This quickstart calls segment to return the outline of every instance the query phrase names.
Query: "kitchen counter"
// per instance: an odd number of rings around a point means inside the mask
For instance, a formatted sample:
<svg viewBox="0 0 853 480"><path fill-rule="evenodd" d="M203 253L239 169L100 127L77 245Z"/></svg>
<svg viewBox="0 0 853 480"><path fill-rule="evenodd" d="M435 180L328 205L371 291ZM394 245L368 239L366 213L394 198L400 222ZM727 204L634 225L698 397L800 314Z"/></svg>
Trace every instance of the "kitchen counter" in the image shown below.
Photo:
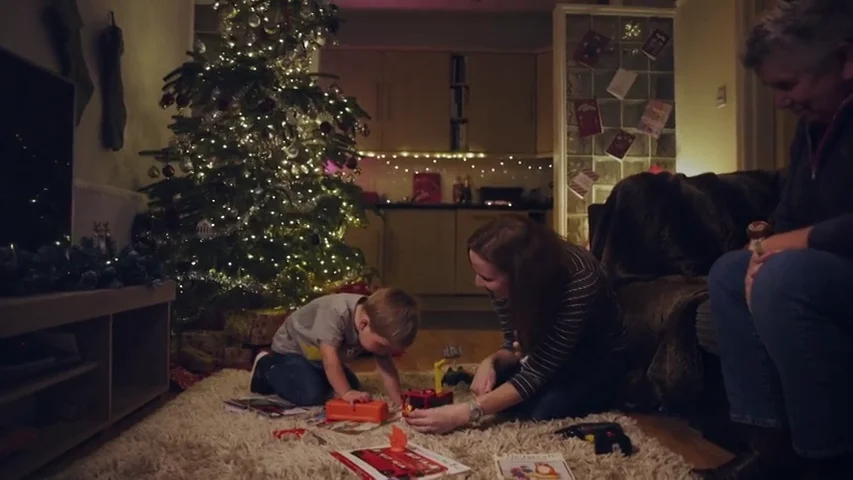
<svg viewBox="0 0 853 480"><path fill-rule="evenodd" d="M475 203L470 204L434 203L391 202L393 203L382 203L375 205L381 210L398 210L402 209L423 210L474 210L497 211L550 211L554 207L551 205L537 204L525 204L509 206L493 206Z"/></svg>

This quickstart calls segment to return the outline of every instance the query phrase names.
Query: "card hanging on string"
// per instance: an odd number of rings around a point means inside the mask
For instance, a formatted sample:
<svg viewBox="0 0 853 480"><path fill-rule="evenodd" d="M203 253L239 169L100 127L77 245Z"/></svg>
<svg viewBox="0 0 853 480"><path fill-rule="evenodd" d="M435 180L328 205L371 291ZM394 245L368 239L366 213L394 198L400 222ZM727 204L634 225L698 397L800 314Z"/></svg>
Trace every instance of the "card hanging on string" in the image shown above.
<svg viewBox="0 0 853 480"><path fill-rule="evenodd" d="M573 57L574 61L590 68L594 68L610 40L610 38L593 30L589 30L584 36L575 51Z"/></svg>
<svg viewBox="0 0 853 480"><path fill-rule="evenodd" d="M597 135L602 133L603 129L599 104L596 99L586 99L582 100L574 100L573 103L575 119L577 121L579 137L583 138Z"/></svg>
<svg viewBox="0 0 853 480"><path fill-rule="evenodd" d="M607 154L617 160L623 160L633 144L636 138L636 136L627 132L620 130L615 136L606 150Z"/></svg>
<svg viewBox="0 0 853 480"><path fill-rule="evenodd" d="M600 177L597 173L590 169L582 169L571 179L569 186L570 191L575 194L578 198L583 199L592 190L593 186L598 180Z"/></svg>
<svg viewBox="0 0 853 480"><path fill-rule="evenodd" d="M635 72L623 69L618 69L607 88L607 92L620 100L624 100L639 75Z"/></svg>
<svg viewBox="0 0 853 480"><path fill-rule="evenodd" d="M658 29L652 29L650 35L644 43L641 49L645 55L653 61L657 59L661 54L670 41L670 36L666 33Z"/></svg>
<svg viewBox="0 0 853 480"><path fill-rule="evenodd" d="M661 133L669 119L673 110L673 105L660 100L652 99L648 103L638 126L638 130L658 140Z"/></svg>

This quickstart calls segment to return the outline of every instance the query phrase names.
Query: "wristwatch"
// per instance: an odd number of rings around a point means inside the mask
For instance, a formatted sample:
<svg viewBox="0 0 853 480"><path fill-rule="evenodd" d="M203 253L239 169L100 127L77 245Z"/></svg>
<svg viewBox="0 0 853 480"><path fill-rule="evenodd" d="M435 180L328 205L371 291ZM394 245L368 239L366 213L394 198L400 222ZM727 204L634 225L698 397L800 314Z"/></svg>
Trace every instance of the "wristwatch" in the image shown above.
<svg viewBox="0 0 853 480"><path fill-rule="evenodd" d="M469 422L473 423L479 421L483 414L483 410L479 402L475 399L472 399L467 402L469 409Z"/></svg>

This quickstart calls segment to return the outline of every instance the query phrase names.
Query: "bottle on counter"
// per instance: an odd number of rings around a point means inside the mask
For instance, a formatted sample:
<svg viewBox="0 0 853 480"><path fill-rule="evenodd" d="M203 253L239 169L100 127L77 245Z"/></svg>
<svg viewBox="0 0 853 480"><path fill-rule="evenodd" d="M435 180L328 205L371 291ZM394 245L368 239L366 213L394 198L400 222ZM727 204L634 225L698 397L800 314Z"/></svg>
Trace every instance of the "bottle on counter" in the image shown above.
<svg viewBox="0 0 853 480"><path fill-rule="evenodd" d="M463 181L461 177L457 176L452 190L453 202L455 204L460 204L462 199L463 185Z"/></svg>
<svg viewBox="0 0 853 480"><path fill-rule="evenodd" d="M473 202L473 197L470 176L465 176L463 181L461 198L460 203L469 204Z"/></svg>

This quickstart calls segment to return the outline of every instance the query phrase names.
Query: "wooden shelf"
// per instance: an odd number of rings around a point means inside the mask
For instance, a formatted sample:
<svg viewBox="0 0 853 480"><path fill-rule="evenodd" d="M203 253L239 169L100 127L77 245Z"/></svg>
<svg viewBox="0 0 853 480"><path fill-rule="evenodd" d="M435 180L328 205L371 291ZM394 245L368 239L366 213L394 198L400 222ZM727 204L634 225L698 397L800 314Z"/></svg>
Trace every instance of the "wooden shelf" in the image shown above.
<svg viewBox="0 0 853 480"><path fill-rule="evenodd" d="M86 361L81 364L76 365L72 367L41 375L26 381L22 384L14 387L4 389L0 389L0 405L5 404L32 394L49 387L84 374L97 368L98 363L91 361Z"/></svg>
<svg viewBox="0 0 853 480"><path fill-rule="evenodd" d="M54 331L74 335L82 364L63 366L22 381L12 387L0 389L0 427L38 428L38 438L31 449L0 459L0 479L17 480L37 472L47 464L166 392L169 384L170 321L171 303L175 299L176 287L173 281L157 287L139 287L0 299L0 337L13 337L41 331ZM41 428L54 403L84 410L81 421L59 423Z"/></svg>
<svg viewBox="0 0 853 480"><path fill-rule="evenodd" d="M114 386L112 395L111 414L111 422L114 422L128 415L154 400L169 389L167 385L165 386L125 386L127 387Z"/></svg>
<svg viewBox="0 0 853 480"><path fill-rule="evenodd" d="M23 478L33 472L35 466L44 464L82 442L108 426L108 422L104 421L83 420L75 422L62 422L46 428L40 429L38 435L38 441L28 450L14 454L0 461L0 472L5 479Z"/></svg>
<svg viewBox="0 0 853 480"><path fill-rule="evenodd" d="M176 286L174 282L167 282L158 287L147 287L143 286L64 293L15 298L0 298L0 337L7 337L73 323L157 304L168 303L175 299Z"/></svg>

